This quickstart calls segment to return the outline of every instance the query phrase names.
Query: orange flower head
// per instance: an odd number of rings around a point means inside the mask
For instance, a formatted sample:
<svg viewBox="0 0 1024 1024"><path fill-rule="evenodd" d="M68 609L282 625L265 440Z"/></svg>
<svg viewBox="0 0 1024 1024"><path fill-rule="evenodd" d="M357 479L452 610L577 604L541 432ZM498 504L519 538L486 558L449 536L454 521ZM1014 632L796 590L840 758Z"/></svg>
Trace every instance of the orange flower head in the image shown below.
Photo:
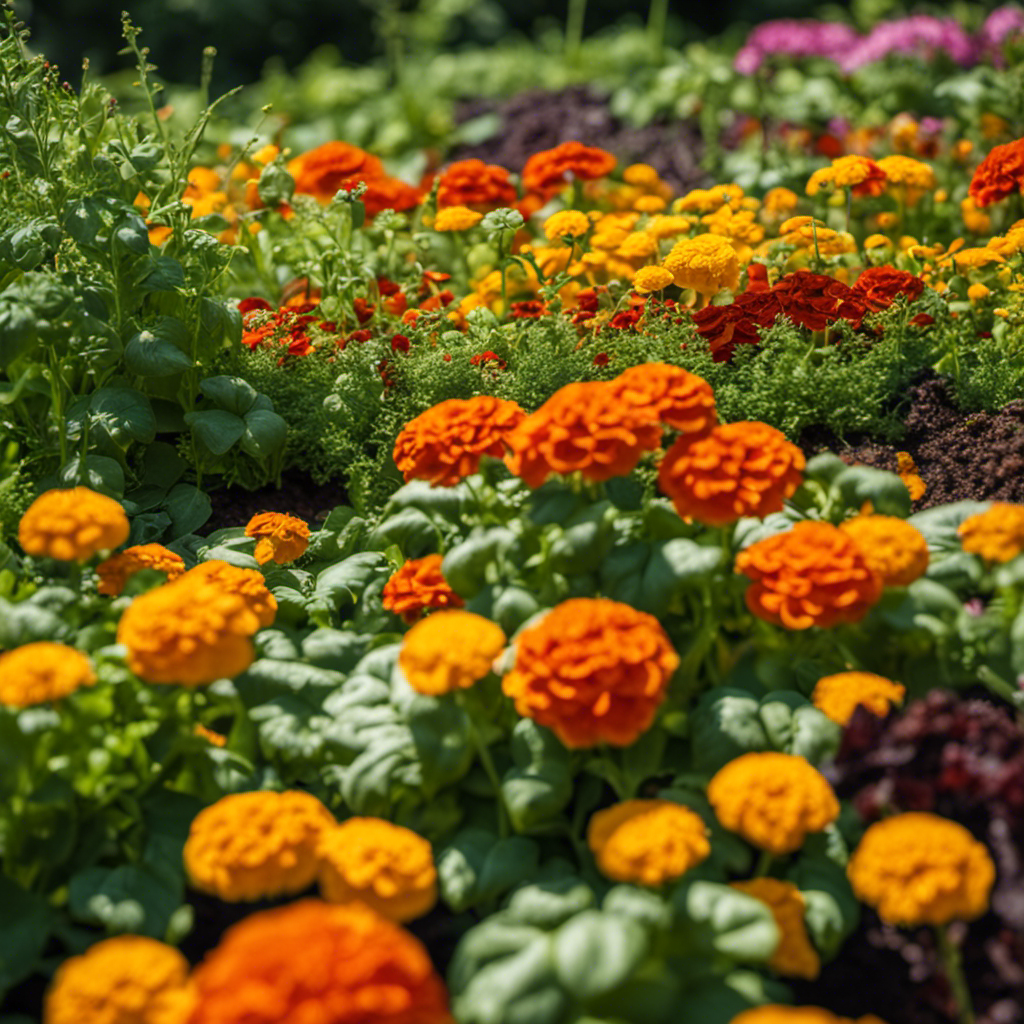
<svg viewBox="0 0 1024 1024"><path fill-rule="evenodd" d="M645 266L638 270L633 281L634 290L641 295L645 295L662 290L674 282L672 272L661 266Z"/></svg>
<svg viewBox="0 0 1024 1024"><path fill-rule="evenodd" d="M592 226L587 214L577 210L562 210L553 214L544 222L543 229L548 240L554 242L566 237L576 240L586 235Z"/></svg>
<svg viewBox="0 0 1024 1024"><path fill-rule="evenodd" d="M804 920L805 902L802 893L793 883L770 877L761 877L743 881L729 883L732 887L759 900L768 906L771 911L780 934L779 945L769 961L769 966L780 975L811 980L817 978L821 967L820 957L810 941Z"/></svg>
<svg viewBox="0 0 1024 1024"><path fill-rule="evenodd" d="M776 752L751 752L732 760L717 772L708 785L707 796L721 824L754 845L775 855L793 853L802 846L807 835L822 830L839 816L839 804L825 777L802 757Z"/></svg>
<svg viewBox="0 0 1024 1024"><path fill-rule="evenodd" d="M571 383L558 391L534 413L524 419L507 438L513 454L505 461L512 473L520 477L532 488L538 487L553 473L568 475L578 471L588 480L598 482L628 474L636 465L644 451L655 450L661 442L661 426L650 420L648 411L626 405L615 384L604 382Z"/></svg>
<svg viewBox="0 0 1024 1024"><path fill-rule="evenodd" d="M46 491L31 504L20 520L18 538L21 546L28 555L53 557L58 560L84 562L100 551L113 549L124 543L129 533L129 522L121 505L113 499L97 493L84 486L69 489Z"/></svg>
<svg viewBox="0 0 1024 1024"><path fill-rule="evenodd" d="M478 159L468 159L452 163L440 176L437 198L439 211L456 206L468 207L475 210L488 211L496 208L513 206L519 196L510 179L508 170L497 165L489 165Z"/></svg>
<svg viewBox="0 0 1024 1024"><path fill-rule="evenodd" d="M244 569L220 560L209 560L201 563L186 573L184 577L191 581L206 581L216 584L222 591L241 597L252 613L256 615L260 627L270 626L275 620L277 608L276 599L266 586L265 579L260 570Z"/></svg>
<svg viewBox="0 0 1024 1024"><path fill-rule="evenodd" d="M483 219L483 214L461 205L442 207L438 212L433 225L434 230L438 232L458 232L467 231L476 226Z"/></svg>
<svg viewBox="0 0 1024 1024"><path fill-rule="evenodd" d="M696 813L673 801L657 799L637 799L621 802L594 814L588 827L587 842L603 875L617 881L657 887L675 880L708 857L711 851L706 825Z"/></svg>
<svg viewBox="0 0 1024 1024"><path fill-rule="evenodd" d="M404 637L399 657L399 664L410 686L419 693L435 696L471 687L490 672L494 661L505 646L506 638L500 627L484 617L462 610L439 611L417 622Z"/></svg>
<svg viewBox="0 0 1024 1024"><path fill-rule="evenodd" d="M625 404L640 409L648 409L650 418L689 435L702 435L708 433L718 421L713 390L704 379L672 364L660 363L645 363L627 369L610 383L618 390L619 399Z"/></svg>
<svg viewBox="0 0 1024 1024"><path fill-rule="evenodd" d="M969 187L969 197L973 200L976 207L985 207L1012 195L1024 192L1024 138L993 147L975 171Z"/></svg>
<svg viewBox="0 0 1024 1024"><path fill-rule="evenodd" d="M14 648L0 655L0 705L11 707L24 707L56 701L84 687L95 685L97 678L90 661L82 652L64 645L47 641L37 641Z"/></svg>
<svg viewBox="0 0 1024 1024"><path fill-rule="evenodd" d="M331 903L361 902L390 920L403 923L422 916L431 910L437 901L437 877L431 844L411 830L377 818L355 817L322 833L317 851L320 862L320 887L323 897Z"/></svg>
<svg viewBox="0 0 1024 1024"><path fill-rule="evenodd" d="M526 414L517 403L488 396L479 396L467 400L451 399L441 402L406 424L396 441L393 459L407 482L413 479L427 480L433 486L455 486L463 478L476 473L482 456L504 457L510 433L526 418Z"/></svg>
<svg viewBox="0 0 1024 1024"><path fill-rule="evenodd" d="M549 197L560 191L572 180L592 180L607 176L615 167L617 162L614 156L603 149L587 146L577 141L569 141L550 149L539 152L530 157L524 166L521 176L524 188L528 191Z"/></svg>
<svg viewBox="0 0 1024 1024"><path fill-rule="evenodd" d="M154 939L131 935L120 935L94 944L84 954L67 959L58 967L46 996L43 1019L46 1024L186 1024L194 1003L194 992L188 978L189 964L179 951Z"/></svg>
<svg viewBox="0 0 1024 1024"><path fill-rule="evenodd" d="M97 566L96 571L100 578L97 592L110 596L118 596L122 594L129 578L138 572L145 570L154 570L164 573L168 581L174 580L183 574L185 570L183 558L160 544L153 543L131 547L106 559Z"/></svg>
<svg viewBox="0 0 1024 1024"><path fill-rule="evenodd" d="M866 157L857 155L846 155L833 160L831 164L814 172L808 181L806 191L809 196L816 195L825 184L837 188L849 188L854 196L878 196L884 192L887 180L886 172L875 162Z"/></svg>
<svg viewBox="0 0 1024 1024"><path fill-rule="evenodd" d="M659 483L663 492L672 499L679 514L712 526L725 526L743 517L762 517L782 510L784 503L799 487L805 462L802 452L778 430L764 423L754 421L717 425L704 437L680 437L667 452L659 467Z"/></svg>
<svg viewBox="0 0 1024 1024"><path fill-rule="evenodd" d="M517 637L515 664L502 683L505 694L514 700L517 712L554 731L561 741L569 748L591 747L603 742L618 746L628 746L650 727L680 660L655 617L609 599L576 598L562 603Z"/></svg>
<svg viewBox="0 0 1024 1024"><path fill-rule="evenodd" d="M896 452L898 466L897 472L907 489L912 501L917 501L925 494L927 487L918 472L918 468L912 456L906 452Z"/></svg>
<svg viewBox="0 0 1024 1024"><path fill-rule="evenodd" d="M904 701L905 687L884 677L867 672L849 671L823 677L818 680L811 697L813 704L834 722L845 727L849 722L858 706L863 706L875 716L884 717L897 705Z"/></svg>
<svg viewBox="0 0 1024 1024"><path fill-rule="evenodd" d="M201 811L193 820L183 852L185 869L193 887L227 901L250 901L297 893L310 886L316 878L320 867L316 850L321 834L337 823L323 804L312 795L301 791L256 791L228 795Z"/></svg>
<svg viewBox="0 0 1024 1024"><path fill-rule="evenodd" d="M733 1017L730 1024L886 1024L882 1020L872 1015L863 1016L855 1021L849 1018L839 1017L824 1009L810 1006L795 1007L782 1004L767 1004L748 1009Z"/></svg>
<svg viewBox="0 0 1024 1024"><path fill-rule="evenodd" d="M439 608L463 608L463 601L449 586L441 571L442 555L436 554L408 561L389 578L383 590L383 605L385 609L401 615L408 624L416 622L425 610Z"/></svg>
<svg viewBox="0 0 1024 1024"><path fill-rule="evenodd" d="M1019 556L1024 550L1024 505L1000 502L994 502L987 511L969 517L959 526L958 531L963 550L980 556L988 562L1007 562Z"/></svg>
<svg viewBox="0 0 1024 1024"><path fill-rule="evenodd" d="M884 586L907 586L926 572L929 562L929 552L927 542L919 530L901 518L881 515L859 515L840 524L840 529L859 546L870 569L881 578Z"/></svg>
<svg viewBox="0 0 1024 1024"><path fill-rule="evenodd" d="M310 532L306 522L296 517L281 513L267 512L254 515L245 527L245 536L256 538L254 557L261 566L271 561L277 564L283 564L294 561L302 556L308 547Z"/></svg>
<svg viewBox="0 0 1024 1024"><path fill-rule="evenodd" d="M679 240L663 261L664 268L672 273L675 284L681 288L691 289L705 296L711 296L723 289L735 290L739 286L740 272L739 260L734 248L725 237L714 234L704 234Z"/></svg>
<svg viewBox="0 0 1024 1024"><path fill-rule="evenodd" d="M746 590L746 606L755 616L788 629L829 628L839 623L860 621L882 595L882 581L871 569L859 547L842 530L823 522L799 522L790 530L759 541L737 554L734 566L754 581Z"/></svg>
<svg viewBox="0 0 1024 1024"><path fill-rule="evenodd" d="M322 203L329 203L338 191L348 184L384 177L383 166L379 160L360 148L341 141L330 141L289 161L286 168L294 179L296 192L313 196Z"/></svg>
<svg viewBox="0 0 1024 1024"><path fill-rule="evenodd" d="M850 859L847 873L855 894L860 900L874 907L884 922L905 927L927 924L942 926L953 920L972 920L982 915L988 907L990 891L995 879L995 867L987 848L959 823L925 812L912 812L895 815L874 823L868 828Z"/></svg>

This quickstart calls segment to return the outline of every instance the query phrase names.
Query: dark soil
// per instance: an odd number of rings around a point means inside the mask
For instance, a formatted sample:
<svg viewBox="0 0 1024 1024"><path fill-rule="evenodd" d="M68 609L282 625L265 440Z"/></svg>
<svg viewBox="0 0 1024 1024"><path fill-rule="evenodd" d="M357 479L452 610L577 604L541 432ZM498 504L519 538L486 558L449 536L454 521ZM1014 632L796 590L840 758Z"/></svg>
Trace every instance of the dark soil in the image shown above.
<svg viewBox="0 0 1024 1024"><path fill-rule="evenodd" d="M700 163L704 148L695 119L650 124L639 128L627 125L610 113L606 98L585 87L572 87L558 91L536 90L520 94L508 100L477 100L461 102L456 111L456 119L460 124L486 114L497 113L501 118L501 126L490 138L478 144L460 146L447 155L449 161L476 158L519 172L529 157L537 152L573 140L600 147L614 154L622 165L640 161L653 166L665 181L681 193L710 182Z"/></svg>
<svg viewBox="0 0 1024 1024"><path fill-rule="evenodd" d="M931 375L908 388L909 411L904 422L906 435L894 445L865 438L845 443L825 428L811 428L800 438L800 445L808 456L832 450L850 464L858 463L896 472L898 451L910 453L928 490L914 505L915 510L963 500L1024 502L1024 399L1015 400L996 413L961 411L956 404L950 383Z"/></svg>
<svg viewBox="0 0 1024 1024"><path fill-rule="evenodd" d="M223 528L243 526L256 514L262 512L279 512L292 514L307 521L312 527L316 527L333 508L347 503L347 491L341 483L317 484L298 470L286 470L282 478L281 487L271 485L252 491L239 487L222 488L209 493L214 512L200 531L204 536Z"/></svg>

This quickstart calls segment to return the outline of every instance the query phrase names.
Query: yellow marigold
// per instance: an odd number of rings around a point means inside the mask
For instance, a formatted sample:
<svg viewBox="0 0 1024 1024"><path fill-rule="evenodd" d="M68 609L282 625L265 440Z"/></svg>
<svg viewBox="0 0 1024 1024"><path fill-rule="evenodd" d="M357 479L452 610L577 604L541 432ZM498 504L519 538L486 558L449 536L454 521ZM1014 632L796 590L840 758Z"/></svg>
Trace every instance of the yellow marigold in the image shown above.
<svg viewBox="0 0 1024 1024"><path fill-rule="evenodd" d="M849 861L847 873L856 897L875 908L883 922L907 926L928 924L941 926L953 920L972 920L985 912L995 877L995 867L987 849L960 824L926 812L912 812L895 815L877 822L868 828Z"/></svg>
<svg viewBox="0 0 1024 1024"><path fill-rule="evenodd" d="M900 518L881 515L859 515L840 524L840 529L854 540L861 550L870 569L880 576L885 586L907 586L926 572L929 562L928 543L918 529Z"/></svg>
<svg viewBox="0 0 1024 1024"><path fill-rule="evenodd" d="M819 976L821 965L820 958L810 941L804 920L805 902L802 893L793 883L770 877L761 877L732 883L732 887L763 902L771 911L780 934L779 945L769 961L769 966L781 975L812 980Z"/></svg>
<svg viewBox="0 0 1024 1024"><path fill-rule="evenodd" d="M144 545L133 546L103 561L97 566L96 571L100 578L97 592L110 596L118 596L123 592L129 578L136 573L145 570L156 570L166 574L167 581L174 580L185 572L184 563L182 557L159 544L153 543Z"/></svg>
<svg viewBox="0 0 1024 1024"><path fill-rule="evenodd" d="M24 551L31 556L48 556L59 560L84 562L100 551L113 549L125 542L129 533L129 522L121 505L113 499L97 493L84 486L70 489L47 491L35 500L23 515L19 525L18 540Z"/></svg>
<svg viewBox="0 0 1024 1024"><path fill-rule="evenodd" d="M718 420L713 389L704 379L672 364L660 363L643 363L626 370L610 382L622 403L655 421L691 435L707 434Z"/></svg>
<svg viewBox="0 0 1024 1024"><path fill-rule="evenodd" d="M684 196L677 199L672 205L673 212L711 213L730 201L730 195L724 188L698 189L692 190Z"/></svg>
<svg viewBox="0 0 1024 1024"><path fill-rule="evenodd" d="M878 227L883 230L890 230L899 224L899 216L895 213L886 211L878 214L874 219Z"/></svg>
<svg viewBox="0 0 1024 1024"><path fill-rule="evenodd" d="M47 641L37 641L17 647L0 655L0 705L23 707L59 700L83 687L94 685L97 678L89 659L76 649L60 644Z"/></svg>
<svg viewBox="0 0 1024 1024"><path fill-rule="evenodd" d="M404 923L430 912L437 900L437 877L431 844L413 831L377 818L355 817L321 833L316 855L320 862L319 887L324 898L333 903L362 902L392 921Z"/></svg>
<svg viewBox="0 0 1024 1024"><path fill-rule="evenodd" d="M970 285L967 290L967 297L973 303L980 303L991 294L990 288L981 283L977 282Z"/></svg>
<svg viewBox="0 0 1024 1024"><path fill-rule="evenodd" d="M858 706L863 706L877 717L885 717L893 707L901 703L905 695L905 687L884 677L866 672L848 671L819 678L811 697L813 704L833 721L845 728Z"/></svg>
<svg viewBox="0 0 1024 1024"><path fill-rule="evenodd" d="M913 201L926 191L934 189L936 184L934 171L927 163L899 154L885 157L877 161L877 166L882 169L889 184L905 188L909 197L915 197L907 201Z"/></svg>
<svg viewBox="0 0 1024 1024"><path fill-rule="evenodd" d="M274 792L258 791L227 795L203 810L193 819L183 853L185 869L193 887L228 901L249 901L296 893L310 886L317 877L320 865L315 851L322 832L336 825L335 819L323 804L311 794L299 791Z"/></svg>
<svg viewBox="0 0 1024 1024"><path fill-rule="evenodd" d="M762 206L764 212L774 218L790 214L799 204L799 196L789 188L777 187L771 189L765 194Z"/></svg>
<svg viewBox="0 0 1024 1024"><path fill-rule="evenodd" d="M985 512L969 517L957 528L963 550L978 555L990 562L1008 562L1024 552L1024 505L1000 502L994 502Z"/></svg>
<svg viewBox="0 0 1024 1024"><path fill-rule="evenodd" d="M945 263L948 259L952 264L956 272L961 272L965 269L974 269L986 266L991 263L1004 263L1006 259L995 250L982 247L962 248L954 253L950 252L939 261Z"/></svg>
<svg viewBox="0 0 1024 1024"><path fill-rule="evenodd" d="M734 242L755 245L764 240L765 228L756 222L754 212L747 210L734 211L727 207L722 207L718 212L703 217L701 222L706 224L710 233L727 238Z"/></svg>
<svg viewBox="0 0 1024 1024"><path fill-rule="evenodd" d="M193 582L206 581L214 584L227 593L241 597L247 606L256 616L260 627L267 627L275 621L277 607L277 601L266 586L265 579L260 571L237 567L221 560L208 560L188 571L182 578Z"/></svg>
<svg viewBox="0 0 1024 1024"><path fill-rule="evenodd" d="M636 274L633 281L634 290L639 294L644 295L661 290L673 283L673 274L661 266L647 266L639 269Z"/></svg>
<svg viewBox="0 0 1024 1024"><path fill-rule="evenodd" d="M780 1004L768 1004L748 1009L733 1017L730 1024L886 1024L874 1015L868 1015L854 1020L835 1016L829 1011L817 1007L805 1006L796 1007Z"/></svg>
<svg viewBox="0 0 1024 1024"><path fill-rule="evenodd" d="M621 603L606 599L575 598L562 603L517 637L515 664L501 684L506 695L514 700L518 713L552 730L570 748L590 747L602 742L627 747L650 727L680 660L657 619Z"/></svg>
<svg viewBox="0 0 1024 1024"><path fill-rule="evenodd" d="M792 853L800 848L808 834L820 831L836 819L839 812L839 804L825 777L802 757L776 752L751 752L734 759L718 771L708 784L707 796L721 824L754 845L775 855Z"/></svg>
<svg viewBox="0 0 1024 1024"><path fill-rule="evenodd" d="M308 547L310 532L307 523L301 519L284 513L267 512L254 515L245 527L245 536L257 538L254 554L255 559L261 566L271 561L277 564L283 564L294 561L302 556Z"/></svg>
<svg viewBox="0 0 1024 1024"><path fill-rule="evenodd" d="M828 185L837 188L850 188L854 196L876 196L881 194L884 189L886 175L879 165L869 158L857 155L846 155L833 160L831 164L814 172L808 182L806 188L807 195L812 196L817 194L823 186Z"/></svg>
<svg viewBox="0 0 1024 1024"><path fill-rule="evenodd" d="M470 230L482 220L483 214L462 205L452 205L439 210L435 218L433 226L434 230L440 232L458 232Z"/></svg>
<svg viewBox="0 0 1024 1024"><path fill-rule="evenodd" d="M872 234L865 239L864 244L864 249L873 249L877 248L890 247L892 244L891 240L883 234Z"/></svg>
<svg viewBox="0 0 1024 1024"><path fill-rule="evenodd" d="M665 258L663 262L665 269L672 273L675 283L682 288L690 288L705 296L713 295L723 288L734 289L738 287L740 270L738 258L734 249L725 238L710 233L680 240Z"/></svg>
<svg viewBox="0 0 1024 1024"><path fill-rule="evenodd" d="M567 237L577 240L587 234L591 226L589 218L585 213L575 210L564 210L551 215L545 222L543 226L546 237L552 242Z"/></svg>
<svg viewBox="0 0 1024 1024"><path fill-rule="evenodd" d="M960 203L961 214L964 224L968 231L978 235L985 235L991 231L992 223L990 215L979 208L971 196L966 196Z"/></svg>
<svg viewBox="0 0 1024 1024"><path fill-rule="evenodd" d="M305 900L249 916L231 928L193 974L199 1003L192 1024L452 1024L445 989L421 943L400 927L361 903L334 905L315 900Z"/></svg>
<svg viewBox="0 0 1024 1024"><path fill-rule="evenodd" d="M419 559L406 561L388 580L383 590L382 601L384 608L401 615L408 624L416 622L425 610L437 608L463 608L463 600L452 590L441 572L442 555L436 554Z"/></svg>
<svg viewBox="0 0 1024 1024"><path fill-rule="evenodd" d="M626 183L642 187L650 187L658 185L661 181L659 173L654 167L643 163L635 163L626 167L623 172L623 179Z"/></svg>
<svg viewBox="0 0 1024 1024"><path fill-rule="evenodd" d="M189 981L189 963L179 951L154 939L131 935L122 935L98 942L81 955L66 959L57 970L46 996L43 1017L44 1024L186 1024L194 1004L194 993Z"/></svg>
<svg viewBox="0 0 1024 1024"><path fill-rule="evenodd" d="M644 260L657 256L658 250L657 238L643 231L637 231L629 234L620 242L616 250L616 255L625 260L635 261Z"/></svg>
<svg viewBox="0 0 1024 1024"><path fill-rule="evenodd" d="M912 456L906 452L897 452L897 472L907 488L912 501L916 501L922 497L928 488L918 473L918 468Z"/></svg>
<svg viewBox="0 0 1024 1024"><path fill-rule="evenodd" d="M692 222L684 216L658 215L650 219L645 226L645 231L658 239L665 239L675 237L682 234L686 234L692 227Z"/></svg>
<svg viewBox="0 0 1024 1024"><path fill-rule="evenodd" d="M498 625L479 615L462 610L439 611L419 622L405 635L399 656L399 663L411 687L421 694L439 695L470 687L490 672L494 661L506 645L506 637Z"/></svg>
<svg viewBox="0 0 1024 1024"><path fill-rule="evenodd" d="M709 832L700 817L691 810L675 802L659 799L636 799L618 803L593 815L588 826L587 841L600 870L606 877L618 881L656 887L677 879L692 867L704 861L710 854Z"/></svg>
<svg viewBox="0 0 1024 1024"><path fill-rule="evenodd" d="M633 204L633 209L639 212L651 214L660 212L666 209L667 205L666 200L660 196L652 195L645 195L637 198Z"/></svg>

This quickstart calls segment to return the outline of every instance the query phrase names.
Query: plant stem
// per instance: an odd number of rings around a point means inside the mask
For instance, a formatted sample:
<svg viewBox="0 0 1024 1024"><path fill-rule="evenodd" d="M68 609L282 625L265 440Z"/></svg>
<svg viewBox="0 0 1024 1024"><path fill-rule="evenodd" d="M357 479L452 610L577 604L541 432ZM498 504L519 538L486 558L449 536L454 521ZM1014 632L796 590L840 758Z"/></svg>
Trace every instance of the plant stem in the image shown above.
<svg viewBox="0 0 1024 1024"><path fill-rule="evenodd" d="M650 43L652 61L658 65L662 64L664 56L664 41L668 10L668 0L651 0L647 24L647 32Z"/></svg>
<svg viewBox="0 0 1024 1024"><path fill-rule="evenodd" d="M753 877L758 878L767 876L773 861L773 856L771 852L767 850L762 850L756 865Z"/></svg>
<svg viewBox="0 0 1024 1024"><path fill-rule="evenodd" d="M576 65L579 59L581 47L587 0L569 0L566 24L565 39L565 57L567 64Z"/></svg>
<svg viewBox="0 0 1024 1024"><path fill-rule="evenodd" d="M467 716L470 741L476 752L482 767L494 789L497 806L499 838L507 838L511 832L510 819L502 793L501 782L487 746L478 732L469 710L465 706L461 699L459 702Z"/></svg>
<svg viewBox="0 0 1024 1024"><path fill-rule="evenodd" d="M969 990L963 971L959 948L953 944L948 932L948 926L936 926L935 930L942 964L954 996L959 1024L974 1024L975 1018Z"/></svg>

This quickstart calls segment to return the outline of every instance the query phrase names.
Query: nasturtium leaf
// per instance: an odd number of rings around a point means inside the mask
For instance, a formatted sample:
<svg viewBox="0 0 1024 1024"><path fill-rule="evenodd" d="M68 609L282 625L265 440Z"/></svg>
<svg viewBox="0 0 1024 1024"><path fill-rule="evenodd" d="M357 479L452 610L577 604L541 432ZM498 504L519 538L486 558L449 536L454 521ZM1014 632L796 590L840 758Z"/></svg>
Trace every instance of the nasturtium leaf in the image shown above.
<svg viewBox="0 0 1024 1024"><path fill-rule="evenodd" d="M226 375L219 375L206 378L200 383L200 392L218 407L239 417L243 417L253 409L259 394L254 387L241 377Z"/></svg>
<svg viewBox="0 0 1024 1024"><path fill-rule="evenodd" d="M712 949L737 961L765 962L774 954L781 936L771 911L766 904L725 884L697 880L683 884L673 893L672 901L676 914L676 930L684 933L697 949Z"/></svg>
<svg viewBox="0 0 1024 1024"><path fill-rule="evenodd" d="M143 328L129 339L124 352L125 365L129 372L146 377L167 377L180 373L194 365L187 352L188 334L186 324L176 317L164 316Z"/></svg>
<svg viewBox="0 0 1024 1024"><path fill-rule="evenodd" d="M241 417L221 409L213 409L187 413L184 418L197 440L213 455L223 455L239 441L245 432L245 422Z"/></svg>
<svg viewBox="0 0 1024 1024"><path fill-rule="evenodd" d="M628 918L604 913L594 909L583 911L561 926L555 936L554 955L558 980L574 998L586 1001L600 998L623 983L645 958L649 947L647 930L640 924Z"/></svg>
<svg viewBox="0 0 1024 1024"><path fill-rule="evenodd" d="M275 412L262 409L252 409L244 417L245 428L239 443L242 450L254 458L263 460L272 458L283 448L287 437L287 422Z"/></svg>

